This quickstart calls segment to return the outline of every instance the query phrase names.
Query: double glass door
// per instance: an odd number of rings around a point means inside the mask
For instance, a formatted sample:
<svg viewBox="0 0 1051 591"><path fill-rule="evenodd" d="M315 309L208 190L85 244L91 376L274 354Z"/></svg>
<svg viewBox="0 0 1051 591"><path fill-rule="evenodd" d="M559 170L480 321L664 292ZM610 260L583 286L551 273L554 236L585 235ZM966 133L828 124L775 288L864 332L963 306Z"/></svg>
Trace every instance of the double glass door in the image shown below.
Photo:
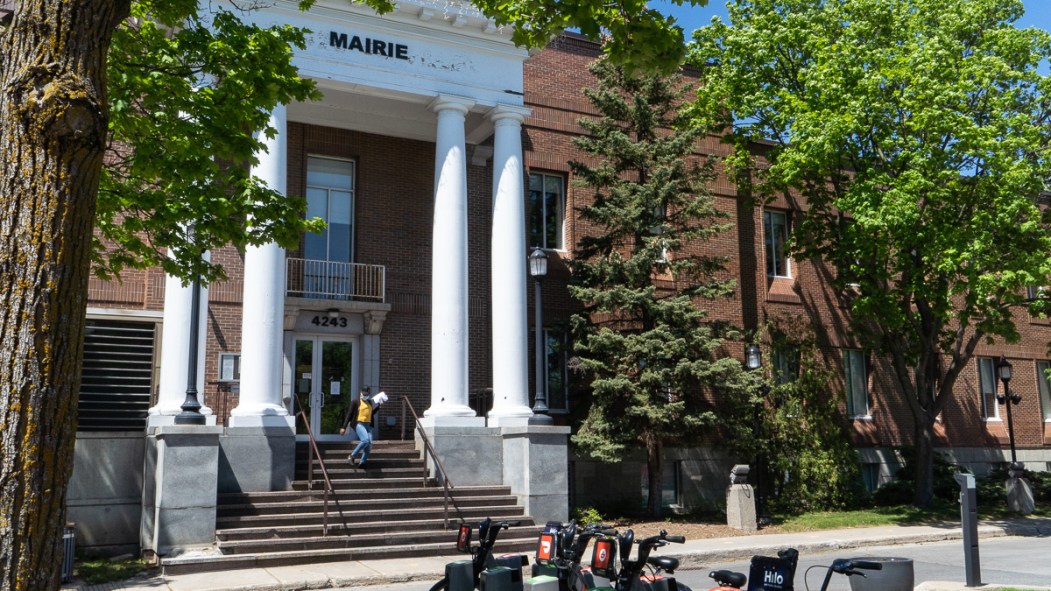
<svg viewBox="0 0 1051 591"><path fill-rule="evenodd" d="M358 366L354 340L342 338L297 336L294 340L292 393L306 412L314 436L319 440L350 439L350 434L340 438L339 433L352 398L358 387ZM297 436L308 436L302 421L297 421Z"/></svg>

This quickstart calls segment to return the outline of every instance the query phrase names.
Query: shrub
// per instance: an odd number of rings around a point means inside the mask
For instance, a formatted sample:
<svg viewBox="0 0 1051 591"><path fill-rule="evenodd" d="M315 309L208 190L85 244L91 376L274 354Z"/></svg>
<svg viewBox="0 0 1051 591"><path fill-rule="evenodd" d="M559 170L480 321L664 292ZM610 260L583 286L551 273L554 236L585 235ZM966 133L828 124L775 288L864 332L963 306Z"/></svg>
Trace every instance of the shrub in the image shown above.
<svg viewBox="0 0 1051 591"><path fill-rule="evenodd" d="M584 525L600 523L604 523L605 520L599 510L591 506L585 506L583 507L577 507L572 510L571 517L579 524Z"/></svg>

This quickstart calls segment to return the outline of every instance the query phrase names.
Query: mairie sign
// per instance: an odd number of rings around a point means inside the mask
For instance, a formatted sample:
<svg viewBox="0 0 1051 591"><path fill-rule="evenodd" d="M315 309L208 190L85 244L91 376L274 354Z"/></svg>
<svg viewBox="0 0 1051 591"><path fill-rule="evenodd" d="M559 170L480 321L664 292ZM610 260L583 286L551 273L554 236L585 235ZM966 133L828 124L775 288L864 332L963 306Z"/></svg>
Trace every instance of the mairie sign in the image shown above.
<svg viewBox="0 0 1051 591"><path fill-rule="evenodd" d="M407 45L352 35L330 31L329 45L335 48L358 51L366 54L406 60L409 58Z"/></svg>

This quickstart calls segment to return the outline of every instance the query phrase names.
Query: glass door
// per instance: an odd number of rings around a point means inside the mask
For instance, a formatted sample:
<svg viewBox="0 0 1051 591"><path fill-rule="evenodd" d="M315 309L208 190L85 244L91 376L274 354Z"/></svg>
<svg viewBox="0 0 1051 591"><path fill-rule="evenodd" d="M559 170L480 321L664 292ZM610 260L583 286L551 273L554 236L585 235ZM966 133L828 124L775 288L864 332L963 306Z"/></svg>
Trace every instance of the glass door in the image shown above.
<svg viewBox="0 0 1051 591"><path fill-rule="evenodd" d="M339 430L342 426L353 394L357 387L357 364L353 340L322 337L296 337L294 341L293 376L293 394L305 410L310 422L310 429L318 440L350 440L350 435L339 437ZM306 436L307 432L302 421L297 421L297 435Z"/></svg>

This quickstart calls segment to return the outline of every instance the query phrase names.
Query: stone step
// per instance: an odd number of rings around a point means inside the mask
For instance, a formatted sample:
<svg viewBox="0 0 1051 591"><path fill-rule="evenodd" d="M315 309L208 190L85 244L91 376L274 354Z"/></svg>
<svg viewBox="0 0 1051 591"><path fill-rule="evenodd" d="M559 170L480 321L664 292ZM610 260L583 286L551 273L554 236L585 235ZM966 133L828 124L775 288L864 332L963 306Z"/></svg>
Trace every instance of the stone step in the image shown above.
<svg viewBox="0 0 1051 591"><path fill-rule="evenodd" d="M217 515L216 523L217 531L242 527L265 527L307 525L321 525L325 514L321 511L286 513L270 515ZM379 515L371 510L344 510L340 512L340 507L330 504L328 518L329 524L366 522L375 518L393 522L413 520L434 516L439 511L444 511L444 504L437 504L433 507L409 508ZM521 519L525 509L521 505L479 506L464 506L460 502L458 507L451 505L449 511L450 519L461 518L468 521L481 519L488 515L496 519L507 520Z"/></svg>
<svg viewBox="0 0 1051 591"><path fill-rule="evenodd" d="M378 496L365 499L356 499L348 502L338 498L330 498L328 502L330 515L336 511L349 512L368 511L378 515L408 509L432 509L436 507L444 507L444 497L411 497L405 496L391 497ZM239 516L256 516L279 515L289 513L317 513L323 511L324 497L315 500L263 503L257 502L233 505L222 505L217 507L217 517L224 518ZM490 507L512 506L517 504L517 498L509 495L499 496L455 496L450 499L459 507L480 505Z"/></svg>
<svg viewBox="0 0 1051 591"><path fill-rule="evenodd" d="M436 485L421 487L419 479L412 479L401 487L382 487L347 489L335 489L330 501L334 498L343 501L370 499L385 495L396 495L407 498L420 497L433 497L444 498L444 490ZM299 490L249 493L230 493L219 495L218 506L220 512L226 505L239 505L255 503L274 503L322 501L325 494L321 486L308 490ZM458 499L468 497L506 495L511 495L510 488L505 486L473 486L455 488L450 491L453 497Z"/></svg>
<svg viewBox="0 0 1051 591"><path fill-rule="evenodd" d="M375 546L363 548L340 548L259 553L255 554L213 555L189 554L181 556L161 558L162 574L171 575L226 570L270 567L313 563L429 556L449 556L449 561L464 560L466 555L455 552L454 541L397 546ZM536 537L531 537L516 539L510 538L498 540L494 548L495 554L515 553L530 554L536 547Z"/></svg>
<svg viewBox="0 0 1051 591"><path fill-rule="evenodd" d="M435 484L434 480L418 475L376 478L333 478L331 482L335 490L393 489L409 487L417 487L426 482L428 487L432 486L441 489L440 485ZM292 481L292 490L296 491L315 490L324 490L324 480L316 473L312 488L309 486L310 482L305 479Z"/></svg>
<svg viewBox="0 0 1051 591"><path fill-rule="evenodd" d="M411 532L425 532L438 531L446 533L450 531L456 532L460 521L455 511L451 508L448 525L441 514L428 518L393 522L385 521L374 521L342 524L329 522L328 535L353 536L375 535L396 536ZM262 527L247 527L217 531L217 539L223 541L320 537L324 535L323 526L318 525L301 525ZM501 519L510 523L514 527L527 527L535 522L529 517L520 515ZM477 518L470 523L476 526Z"/></svg>
<svg viewBox="0 0 1051 591"><path fill-rule="evenodd" d="M255 554L345 548L349 549L391 546L417 546L423 544L447 544L454 548L458 530L407 531L403 530L397 533L341 535L334 533L330 528L329 535L294 538L219 541L218 547L224 555L243 554ZM501 537L508 540L523 539L536 540L542 528L531 526L510 528L501 532Z"/></svg>
<svg viewBox="0 0 1051 591"><path fill-rule="evenodd" d="M345 479L354 480L393 477L413 477L422 478L426 472L424 467L409 467L387 466L380 461L374 463L370 461L368 469L351 467L349 463L345 463L341 466L325 465L330 480ZM296 469L296 479L305 479L308 475L305 468ZM314 479L319 480L323 479L322 473L319 469L314 471Z"/></svg>

